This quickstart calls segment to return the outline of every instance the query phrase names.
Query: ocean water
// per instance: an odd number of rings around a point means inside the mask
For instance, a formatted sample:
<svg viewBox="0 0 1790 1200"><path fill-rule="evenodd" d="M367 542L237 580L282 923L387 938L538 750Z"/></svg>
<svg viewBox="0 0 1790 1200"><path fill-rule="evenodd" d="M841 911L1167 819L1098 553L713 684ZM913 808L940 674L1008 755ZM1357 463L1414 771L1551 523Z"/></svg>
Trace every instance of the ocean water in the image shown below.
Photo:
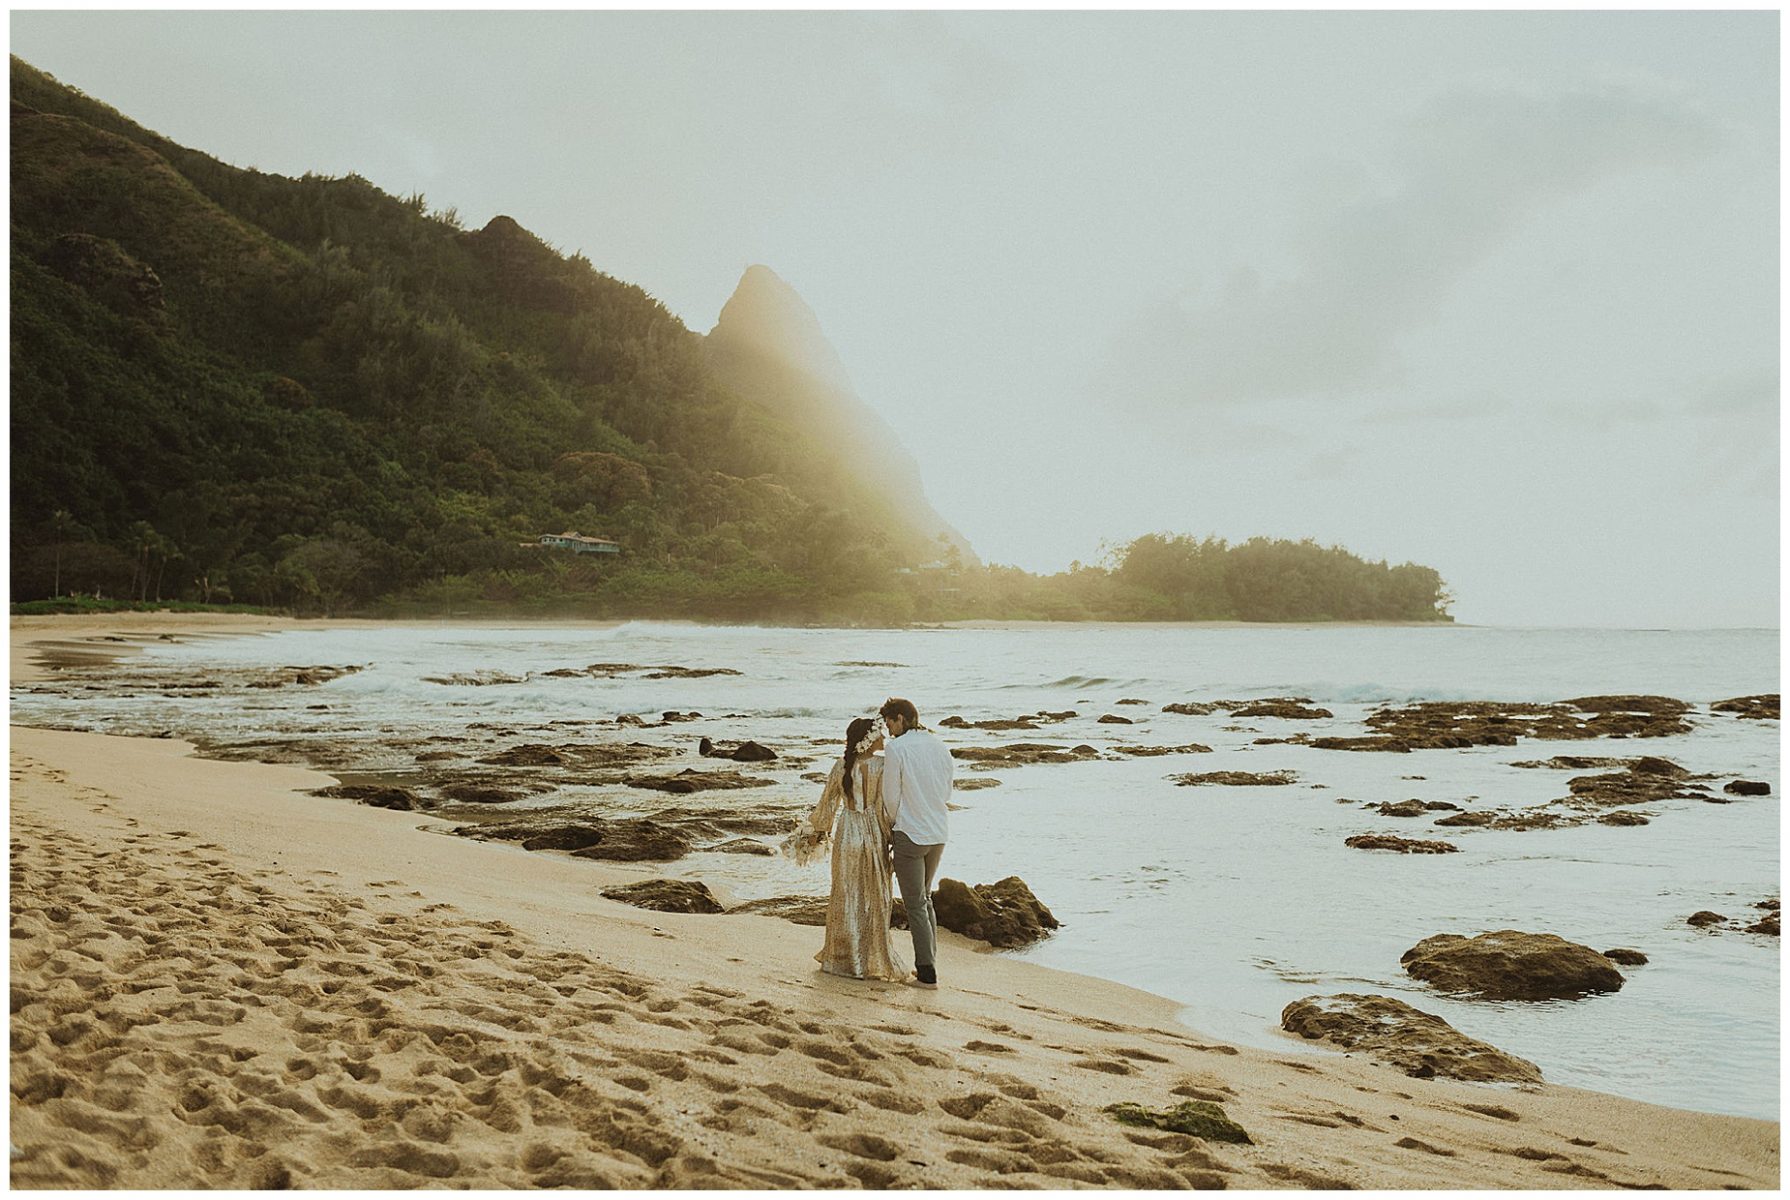
<svg viewBox="0 0 1790 1200"><path fill-rule="evenodd" d="M571 783L523 804L578 802L623 814L694 805L810 803L820 790L799 773L825 768L847 721L897 694L915 701L927 723L1075 709L1077 718L1033 732L940 731L952 745L1018 740L1098 747L1100 760L989 771L1001 786L960 793L942 873L974 883L1019 874L1065 926L1019 956L1145 988L1183 1002L1185 1023L1209 1035L1301 1053L1322 1053L1278 1032L1281 1007L1302 995L1369 990L1398 997L1541 1067L1547 1079L1678 1107L1777 1119L1779 1108L1779 948L1775 938L1691 929L1683 919L1702 908L1752 920L1754 902L1779 894L1779 724L1709 713L1711 701L1779 689L1778 632L1336 627L1197 628L1057 626L1017 629L849 631L634 623L617 627L409 625L155 643L101 673L13 691L13 721L123 732L169 731L227 742L353 745L355 770L407 769L419 738L475 736L491 746L544 741L649 740L683 748L693 766L697 737L757 739L813 761L744 767L775 788L689 797ZM1390 755L1252 743L1300 731L1351 734L1377 705L1424 700L1546 701L1613 692L1663 694L1697 704L1691 733L1664 739L1550 742ZM1571 772L1510 766L1555 755L1664 755L1699 773L1770 781L1775 794L1722 805L1683 800L1644 805L1650 825L1525 832L1433 828L1428 820L1384 818L1361 805L1414 798L1477 807L1535 805L1564 795ZM1634 947L1650 956L1617 993L1574 1001L1503 1004L1446 998L1403 975L1398 957L1424 936L1505 928L1552 932L1599 949ZM663 868L738 899L826 890L825 871L772 858L700 852ZM313 687L184 696L164 684L214 671L291 664L365 664L365 670ZM1170 701L1304 695L1336 716L1318 723L1162 713ZM740 675L689 679L544 677L546 671L596 662L729 668ZM1459 854L1410 856L1348 850L1344 837L1373 831L1455 840ZM1293 770L1298 782L1284 787L1175 787L1171 773L1222 770ZM674 710L703 712L703 720L646 730L560 724ZM1215 752L1125 759L1113 747L1192 743ZM518 681L476 687L430 682L425 677L495 671ZM1105 712L1133 718L1133 725L1098 724Z"/></svg>

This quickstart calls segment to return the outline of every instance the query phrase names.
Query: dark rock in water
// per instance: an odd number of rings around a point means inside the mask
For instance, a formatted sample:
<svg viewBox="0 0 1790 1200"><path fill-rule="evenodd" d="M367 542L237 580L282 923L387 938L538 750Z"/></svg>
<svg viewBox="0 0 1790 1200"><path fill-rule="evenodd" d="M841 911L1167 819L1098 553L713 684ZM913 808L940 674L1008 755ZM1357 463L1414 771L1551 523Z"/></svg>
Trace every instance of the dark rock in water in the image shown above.
<svg viewBox="0 0 1790 1200"><path fill-rule="evenodd" d="M1143 699L1133 698L1122 698L1114 702L1118 705L1146 705L1150 702Z"/></svg>
<svg viewBox="0 0 1790 1200"><path fill-rule="evenodd" d="M1732 698L1714 703L1710 706L1714 712L1732 713L1742 719L1780 719L1780 695L1774 693Z"/></svg>
<svg viewBox="0 0 1790 1200"><path fill-rule="evenodd" d="M1099 758L1099 752L1091 746L1081 745L1071 748L1049 744L1018 742L986 747L956 747L951 750L953 756L974 766L985 769L1037 764L1063 764Z"/></svg>
<svg viewBox="0 0 1790 1200"><path fill-rule="evenodd" d="M449 686L486 686L520 684L527 681L527 675L519 676L496 670L485 670L467 673L456 673L444 676L436 676L422 677L422 681Z"/></svg>
<svg viewBox="0 0 1790 1200"><path fill-rule="evenodd" d="M407 789L391 786L369 785L339 785L316 790L317 795L350 799L369 806L401 811L412 811L426 806L424 802Z"/></svg>
<svg viewBox="0 0 1790 1200"><path fill-rule="evenodd" d="M1608 695L1573 698L1562 702L1581 711L1597 713L1617 712L1678 714L1687 711L1690 707L1687 703L1670 697L1647 695Z"/></svg>
<svg viewBox="0 0 1790 1200"><path fill-rule="evenodd" d="M1723 915L1707 910L1702 910L1693 914L1686 919L1686 923L1694 927L1701 928L1726 923L1728 919Z"/></svg>
<svg viewBox="0 0 1790 1200"><path fill-rule="evenodd" d="M1384 817L1422 817L1431 809L1422 801L1399 801L1394 804L1387 802L1375 805L1375 811Z"/></svg>
<svg viewBox="0 0 1790 1200"><path fill-rule="evenodd" d="M524 849L531 851L555 850L562 851L579 851L598 844L603 840L605 829L602 821L570 822L555 828L547 829L522 839L521 843Z"/></svg>
<svg viewBox="0 0 1790 1200"><path fill-rule="evenodd" d="M1631 810L1618 810L1603 814L1597 818L1597 823L1612 826L1644 826L1650 824L1650 817Z"/></svg>
<svg viewBox="0 0 1790 1200"><path fill-rule="evenodd" d="M1114 748L1118 753L1134 757L1150 757L1189 753L1212 753L1212 748L1202 744L1191 743L1179 746L1118 746Z"/></svg>
<svg viewBox="0 0 1790 1200"><path fill-rule="evenodd" d="M1498 1000L1575 999L1588 994L1619 991L1624 979L1601 953L1554 935L1502 930L1470 938L1447 933L1423 940L1400 957L1408 973L1444 991L1471 994L1479 998Z"/></svg>
<svg viewBox="0 0 1790 1200"><path fill-rule="evenodd" d="M1365 722L1376 734L1368 737L1313 739L1317 748L1360 751L1464 748L1477 745L1514 745L1519 737L1555 740L1615 737L1659 737L1688 732L1690 727L1684 716L1690 706L1671 698L1646 696L1583 697L1557 704L1507 704L1479 701L1425 702L1375 711Z"/></svg>
<svg viewBox="0 0 1790 1200"><path fill-rule="evenodd" d="M1151 1109L1139 1104L1126 1102L1109 1105L1103 1110L1124 1124L1189 1135L1203 1140L1239 1144L1254 1144L1246 1131L1227 1116L1220 1105L1209 1101L1189 1100L1167 1109Z"/></svg>
<svg viewBox="0 0 1790 1200"><path fill-rule="evenodd" d="M667 724L700 720L704 716L700 712L692 711L685 712L676 710L662 712L662 721Z"/></svg>
<svg viewBox="0 0 1790 1200"><path fill-rule="evenodd" d="M1413 747L1395 738L1370 736L1356 737L1326 737L1312 738L1309 743L1313 748L1349 751L1372 751L1402 753L1408 753Z"/></svg>
<svg viewBox="0 0 1790 1200"><path fill-rule="evenodd" d="M681 831L647 819L637 818L604 822L600 827L602 836L597 843L573 852L575 857L607 861L670 861L682 857L690 851L690 839Z"/></svg>
<svg viewBox="0 0 1790 1200"><path fill-rule="evenodd" d="M639 907L661 912L693 914L718 914L724 910L706 886L698 881L661 879L644 881L605 889L602 893L605 897Z"/></svg>
<svg viewBox="0 0 1790 1200"><path fill-rule="evenodd" d="M1032 717L1000 718L971 722L960 716L950 716L939 722L940 727L963 729L975 729L991 731L1031 730L1037 728L1036 721Z"/></svg>
<svg viewBox="0 0 1790 1200"><path fill-rule="evenodd" d="M442 798L459 803L476 804L499 804L512 802L521 798L521 793L496 786L467 782L446 784L436 789Z"/></svg>
<svg viewBox="0 0 1790 1200"><path fill-rule="evenodd" d="M1289 785L1295 782L1297 777L1294 772L1283 770L1263 773L1228 771L1201 773L1184 773L1167 777L1180 786L1222 785L1229 786L1270 786Z"/></svg>
<svg viewBox="0 0 1790 1200"><path fill-rule="evenodd" d="M999 778L985 777L958 777L953 779L953 789L968 791L1001 786L1002 782Z"/></svg>
<svg viewBox="0 0 1790 1200"><path fill-rule="evenodd" d="M712 847L717 852L766 856L774 855L774 848L764 843L747 838L737 838Z"/></svg>
<svg viewBox="0 0 1790 1200"><path fill-rule="evenodd" d="M364 664L345 666L316 665L312 666L284 666L260 678L249 681L247 687L261 689L273 689L289 686L317 686L364 669Z"/></svg>
<svg viewBox="0 0 1790 1200"><path fill-rule="evenodd" d="M529 744L515 747L478 759L479 763L510 766L541 766L564 765L569 761L566 755L557 749L545 745Z"/></svg>
<svg viewBox="0 0 1790 1200"><path fill-rule="evenodd" d="M1580 809L1648 803L1674 798L1700 798L1688 790L1685 781L1690 778L1689 772L1665 760L1645 757L1627 770L1575 777L1567 781L1571 797L1565 803Z"/></svg>
<svg viewBox="0 0 1790 1200"><path fill-rule="evenodd" d="M776 752L754 741L749 740L734 746L721 746L714 743L706 736L699 741L699 754L705 757L712 757L744 762L756 762L775 761L778 756Z"/></svg>
<svg viewBox="0 0 1790 1200"><path fill-rule="evenodd" d="M1724 787L1724 792L1735 795L1750 796L1761 796L1771 794L1771 786L1764 781L1734 780Z"/></svg>
<svg viewBox="0 0 1790 1200"><path fill-rule="evenodd" d="M1309 706L1295 699L1271 699L1256 702L1235 710L1232 715L1237 718L1271 718L1293 720L1331 719L1334 715L1329 709Z"/></svg>
<svg viewBox="0 0 1790 1200"><path fill-rule="evenodd" d="M1780 936L1780 914L1775 910L1768 913L1753 925L1745 927L1746 932L1776 937Z"/></svg>
<svg viewBox="0 0 1790 1200"><path fill-rule="evenodd" d="M1352 848L1367 850L1386 850L1404 853L1437 854L1458 852L1459 847L1448 841L1407 839L1396 835L1382 834L1364 834L1350 837L1345 840L1345 845Z"/></svg>
<svg viewBox="0 0 1790 1200"><path fill-rule="evenodd" d="M682 794L713 790L727 790L771 786L775 781L746 776L732 771L700 771L690 768L675 775L667 776L654 776L638 775L628 776L624 781L628 787Z"/></svg>
<svg viewBox="0 0 1790 1200"><path fill-rule="evenodd" d="M1218 706L1210 703L1192 702L1174 703L1163 706L1161 712L1195 716L1205 716L1217 711Z"/></svg>
<svg viewBox="0 0 1790 1200"><path fill-rule="evenodd" d="M1108 713L1103 715L1097 719L1097 723L1104 724L1116 724L1129 725L1135 723L1132 719Z"/></svg>
<svg viewBox="0 0 1790 1200"><path fill-rule="evenodd" d="M740 904L729 910L729 914L740 913L778 917L800 925L822 927L826 924L828 897L796 896L783 896L755 900Z"/></svg>
<svg viewBox="0 0 1790 1200"><path fill-rule="evenodd" d="M1037 714L1038 719L1054 722L1059 722L1077 717L1079 713L1075 710L1050 711L1046 710Z"/></svg>
<svg viewBox="0 0 1790 1200"><path fill-rule="evenodd" d="M456 752L448 751L427 751L415 755L414 762L425 763L454 760L460 756Z"/></svg>
<svg viewBox="0 0 1790 1200"><path fill-rule="evenodd" d="M1307 997L1287 1005L1282 1014L1282 1028L1307 1039L1324 1041L1346 1050L1359 1050L1415 1078L1443 1078L1482 1082L1541 1083L1543 1078L1537 1065L1465 1035L1440 1018L1392 998L1377 995L1345 994Z"/></svg>
<svg viewBox="0 0 1790 1200"><path fill-rule="evenodd" d="M1539 768L1569 770L1588 770L1602 768L1632 766L1632 760L1610 757L1566 756L1556 756L1545 760L1534 760L1514 762L1508 765L1518 768Z"/></svg>
<svg viewBox="0 0 1790 1200"><path fill-rule="evenodd" d="M933 898L936 919L941 927L1002 947L1022 946L1038 940L1059 926L1059 922L1018 877L1009 877L992 884L970 886L953 879L941 879Z"/></svg>
<svg viewBox="0 0 1790 1200"><path fill-rule="evenodd" d="M1626 948L1613 948L1604 952L1604 956L1612 961L1622 965L1633 966L1645 965L1649 960L1647 955L1637 950Z"/></svg>

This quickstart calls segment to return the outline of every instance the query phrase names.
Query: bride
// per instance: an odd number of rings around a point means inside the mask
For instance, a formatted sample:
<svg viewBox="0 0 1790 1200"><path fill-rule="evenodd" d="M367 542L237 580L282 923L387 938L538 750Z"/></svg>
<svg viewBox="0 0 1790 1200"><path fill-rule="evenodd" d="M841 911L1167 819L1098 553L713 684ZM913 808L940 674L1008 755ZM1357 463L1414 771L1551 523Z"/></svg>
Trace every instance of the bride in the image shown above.
<svg viewBox="0 0 1790 1200"><path fill-rule="evenodd" d="M891 888L888 852L890 821L883 808L881 791L883 764L875 755L885 739L882 722L861 717L848 724L843 757L833 765L820 800L784 847L799 864L818 862L832 834L832 886L827 913L825 943L815 957L825 972L853 978L903 981L910 970L893 948L890 930Z"/></svg>

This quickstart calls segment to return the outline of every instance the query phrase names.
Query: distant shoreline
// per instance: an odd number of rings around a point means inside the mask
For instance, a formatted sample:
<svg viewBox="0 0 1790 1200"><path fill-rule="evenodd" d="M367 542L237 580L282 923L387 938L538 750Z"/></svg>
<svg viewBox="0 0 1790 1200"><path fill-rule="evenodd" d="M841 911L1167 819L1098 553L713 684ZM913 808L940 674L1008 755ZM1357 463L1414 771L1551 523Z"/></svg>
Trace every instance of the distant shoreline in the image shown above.
<svg viewBox="0 0 1790 1200"><path fill-rule="evenodd" d="M1260 622L1232 620L1184 621L1121 621L1099 620L1075 621L1040 620L980 620L971 620L913 624L910 629L952 629L1021 630L1042 627L1072 627L1106 629L1307 629L1356 628L1439 628L1460 629L1481 627L1452 621L1415 621L1367 620Z"/></svg>

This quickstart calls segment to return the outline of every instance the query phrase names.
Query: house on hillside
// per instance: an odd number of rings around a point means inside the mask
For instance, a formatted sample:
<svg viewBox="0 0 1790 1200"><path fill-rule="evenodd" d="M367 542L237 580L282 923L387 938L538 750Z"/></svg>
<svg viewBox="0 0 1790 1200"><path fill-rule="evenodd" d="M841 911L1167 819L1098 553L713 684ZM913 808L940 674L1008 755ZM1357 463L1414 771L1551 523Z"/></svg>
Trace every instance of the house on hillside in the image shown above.
<svg viewBox="0 0 1790 1200"><path fill-rule="evenodd" d="M618 541L602 538L584 536L575 531L569 531L559 534L544 534L540 536L538 544L545 547L557 549L568 549L576 553L619 554L621 547Z"/></svg>

